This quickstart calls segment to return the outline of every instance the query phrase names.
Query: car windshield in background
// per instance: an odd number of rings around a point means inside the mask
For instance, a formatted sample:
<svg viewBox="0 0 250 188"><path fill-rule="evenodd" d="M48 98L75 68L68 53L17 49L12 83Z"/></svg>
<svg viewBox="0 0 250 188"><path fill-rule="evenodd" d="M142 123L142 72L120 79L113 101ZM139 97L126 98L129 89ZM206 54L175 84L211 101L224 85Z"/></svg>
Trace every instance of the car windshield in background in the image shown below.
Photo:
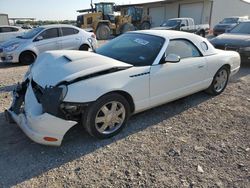
<svg viewBox="0 0 250 188"><path fill-rule="evenodd" d="M163 22L164 23L160 26L167 27L173 27L179 25L181 22L181 20L170 20Z"/></svg>
<svg viewBox="0 0 250 188"><path fill-rule="evenodd" d="M96 50L96 53L130 64L134 66L145 66L152 65L152 64L157 56L164 43L165 39L160 37L146 34L128 33L120 36L112 40L106 44Z"/></svg>
<svg viewBox="0 0 250 188"><path fill-rule="evenodd" d="M23 35L22 36L18 36L18 38L26 39L30 39L37 35L39 33L43 30L45 29L42 27L37 27L39 28L35 28L29 31Z"/></svg>
<svg viewBox="0 0 250 188"><path fill-rule="evenodd" d="M250 22L244 22L242 23L241 23L235 27L229 32L231 33L235 33L246 34L250 34Z"/></svg>
<svg viewBox="0 0 250 188"><path fill-rule="evenodd" d="M224 24L228 24L237 23L238 22L238 18L226 18L220 23Z"/></svg>

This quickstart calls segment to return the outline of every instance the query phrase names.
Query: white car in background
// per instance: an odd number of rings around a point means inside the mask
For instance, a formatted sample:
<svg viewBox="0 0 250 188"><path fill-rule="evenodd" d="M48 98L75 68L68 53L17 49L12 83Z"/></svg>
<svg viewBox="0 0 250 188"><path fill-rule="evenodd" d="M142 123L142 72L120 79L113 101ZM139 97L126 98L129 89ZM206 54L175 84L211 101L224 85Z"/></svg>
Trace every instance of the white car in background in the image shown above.
<svg viewBox="0 0 250 188"><path fill-rule="evenodd" d="M238 52L217 50L204 38L190 33L176 31L158 30L145 30L143 31L129 32L114 39L99 48L94 52L61 51L47 52L42 54L33 65L24 82L17 87L13 94L14 98L12 106L5 113L7 120L16 122L31 139L38 143L59 146L65 134L70 128L78 123L84 126L89 134L98 138L108 138L119 133L125 125L131 115L194 93L205 90L214 96L223 92L227 85L229 76L236 74L240 68L240 57Z"/></svg>
<svg viewBox="0 0 250 188"><path fill-rule="evenodd" d="M2 25L1 27L0 25L0 44L5 41L10 40L8 39L13 38L17 36L21 35L26 31L20 27L6 25Z"/></svg>
<svg viewBox="0 0 250 188"><path fill-rule="evenodd" d="M0 57L3 62L17 62L21 63L30 64L34 62L37 56L43 52L51 50L83 50L87 51L91 48L95 49L97 45L97 41L94 33L88 32L74 26L61 24L61 25L57 24L55 25L51 25L41 26L37 28L30 30L24 34L0 44Z"/></svg>

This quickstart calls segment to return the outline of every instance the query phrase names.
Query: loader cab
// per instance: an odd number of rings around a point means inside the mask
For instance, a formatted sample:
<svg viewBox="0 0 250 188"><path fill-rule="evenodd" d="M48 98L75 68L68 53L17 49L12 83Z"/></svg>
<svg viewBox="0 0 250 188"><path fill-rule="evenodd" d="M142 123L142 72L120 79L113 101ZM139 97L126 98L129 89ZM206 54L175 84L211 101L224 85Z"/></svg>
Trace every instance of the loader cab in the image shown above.
<svg viewBox="0 0 250 188"><path fill-rule="evenodd" d="M100 2L102 3L97 3L95 4L95 8L96 12L102 12L103 14L103 20L108 20L112 23L116 22L115 21L114 10L114 3L110 3Z"/></svg>
<svg viewBox="0 0 250 188"><path fill-rule="evenodd" d="M132 22L138 22L142 20L143 10L144 9L140 7L136 7L132 6L130 7L128 7L126 11L125 9L124 15L126 15L131 16L132 20Z"/></svg>

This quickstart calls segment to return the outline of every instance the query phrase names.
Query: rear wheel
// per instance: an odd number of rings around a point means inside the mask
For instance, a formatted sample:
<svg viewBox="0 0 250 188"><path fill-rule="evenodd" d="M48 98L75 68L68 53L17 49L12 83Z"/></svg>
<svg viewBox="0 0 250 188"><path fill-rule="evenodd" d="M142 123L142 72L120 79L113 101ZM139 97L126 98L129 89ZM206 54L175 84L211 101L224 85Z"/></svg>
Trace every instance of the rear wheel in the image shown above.
<svg viewBox="0 0 250 188"><path fill-rule="evenodd" d="M35 62L36 56L34 53L27 51L26 52L22 52L19 58L19 62L22 64L31 64Z"/></svg>
<svg viewBox="0 0 250 188"><path fill-rule="evenodd" d="M213 79L213 81L209 88L205 91L208 92L210 94L214 95L218 95L224 91L227 85L229 77L229 69L225 66L224 66L218 70Z"/></svg>
<svg viewBox="0 0 250 188"><path fill-rule="evenodd" d="M130 108L129 104L125 98L118 94L114 93L112 94L108 94L104 96L99 99L92 105L90 107L88 111L85 115L84 125L89 134L95 137L103 139L112 137L113 136L119 133L126 124L127 121L130 115Z"/></svg>
<svg viewBox="0 0 250 188"><path fill-rule="evenodd" d="M134 25L130 23L125 23L121 28L121 34L123 34L129 31L134 31L135 29Z"/></svg>
<svg viewBox="0 0 250 188"><path fill-rule="evenodd" d="M86 44L84 44L80 46L79 50L82 51L88 51L89 50L89 46Z"/></svg>
<svg viewBox="0 0 250 188"><path fill-rule="evenodd" d="M98 40L106 40L110 38L110 34L111 34L110 28L106 25L104 24L100 24L102 25L99 25L97 29L96 34Z"/></svg>

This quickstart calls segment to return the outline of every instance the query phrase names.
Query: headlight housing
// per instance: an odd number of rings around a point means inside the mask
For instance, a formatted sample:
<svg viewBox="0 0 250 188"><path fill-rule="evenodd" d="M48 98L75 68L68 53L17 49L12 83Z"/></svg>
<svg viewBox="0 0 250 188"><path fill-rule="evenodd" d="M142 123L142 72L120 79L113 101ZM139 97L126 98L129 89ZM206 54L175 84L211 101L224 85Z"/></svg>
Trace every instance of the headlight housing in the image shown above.
<svg viewBox="0 0 250 188"><path fill-rule="evenodd" d="M62 92L61 99L62 101L66 96L68 91L68 87L65 85L61 85L57 87L62 88Z"/></svg>
<svg viewBox="0 0 250 188"><path fill-rule="evenodd" d="M13 44L12 44L4 48L4 49L6 52L10 52L15 50L21 45L19 43L15 43Z"/></svg>

